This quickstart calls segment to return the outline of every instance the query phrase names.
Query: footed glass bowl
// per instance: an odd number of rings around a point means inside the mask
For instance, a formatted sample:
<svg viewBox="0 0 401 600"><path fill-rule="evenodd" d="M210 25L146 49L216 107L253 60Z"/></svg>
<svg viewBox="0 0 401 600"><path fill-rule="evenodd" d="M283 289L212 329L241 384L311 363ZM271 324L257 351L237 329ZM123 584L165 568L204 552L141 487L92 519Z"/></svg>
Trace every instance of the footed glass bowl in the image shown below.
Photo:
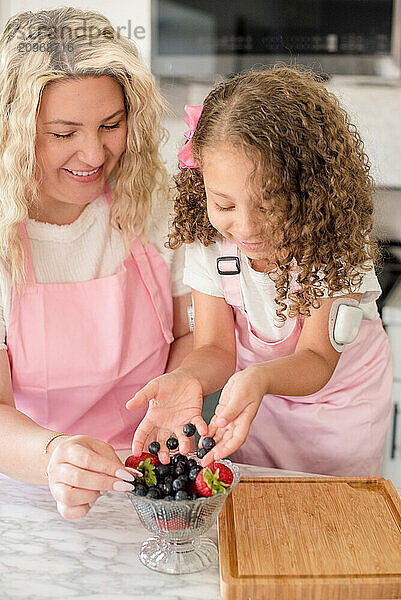
<svg viewBox="0 0 401 600"><path fill-rule="evenodd" d="M154 534L143 543L140 552L140 560L145 566L160 572L174 574L192 573L204 569L217 560L218 556L217 546L212 540L204 536L216 520L229 493L236 487L240 479L239 468L228 459L217 461L226 465L233 473L233 481L226 494L218 494L193 500L170 501L161 499L154 499L138 496L131 492L127 494L136 510L140 520L144 527Z"/></svg>

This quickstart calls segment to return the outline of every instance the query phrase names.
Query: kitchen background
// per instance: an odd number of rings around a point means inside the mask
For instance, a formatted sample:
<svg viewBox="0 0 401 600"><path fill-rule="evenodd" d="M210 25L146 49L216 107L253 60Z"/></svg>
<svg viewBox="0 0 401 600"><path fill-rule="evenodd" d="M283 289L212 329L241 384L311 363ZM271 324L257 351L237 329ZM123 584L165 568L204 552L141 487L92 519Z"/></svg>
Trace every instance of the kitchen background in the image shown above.
<svg viewBox="0 0 401 600"><path fill-rule="evenodd" d="M138 46L142 58L152 71L171 107L171 115L164 123L171 136L163 149L163 154L171 173L177 168L176 152L183 142L183 134L186 127L182 120L184 104L200 104L214 82L218 79L251 67L277 63L304 64L325 75L327 88L337 95L359 129L372 164L372 173L376 182L375 205L375 233L383 249L383 263L378 274L384 292L378 303L391 343L394 365L393 412L388 436L383 473L401 486L401 0L173 0L118 0L112 3L107 0L66 0L60 3L48 0L0 0L0 26L16 12L69 5L104 12L118 31L127 36ZM207 398L206 411L209 415L216 401L216 395Z"/></svg>

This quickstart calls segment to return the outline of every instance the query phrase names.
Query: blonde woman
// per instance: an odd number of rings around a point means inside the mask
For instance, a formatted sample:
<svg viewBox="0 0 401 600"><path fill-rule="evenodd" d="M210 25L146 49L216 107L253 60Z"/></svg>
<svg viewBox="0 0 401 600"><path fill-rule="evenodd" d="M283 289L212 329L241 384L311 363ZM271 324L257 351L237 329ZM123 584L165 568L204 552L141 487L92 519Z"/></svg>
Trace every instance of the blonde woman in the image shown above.
<svg viewBox="0 0 401 600"><path fill-rule="evenodd" d="M165 108L150 74L140 62L134 45L117 35L104 15L67 8L45 11L21 13L8 21L0 37L0 297L0 382L0 471L11 477L36 484L48 483L61 515L69 519L84 516L102 491L131 489L132 474L126 471L114 450L130 447L132 435L145 411L127 411L124 403L149 380L177 366L192 344L187 318L188 290L181 282L181 254L164 249L168 218L168 181L158 151L165 132L159 123ZM84 21L92 35L82 34Z"/></svg>

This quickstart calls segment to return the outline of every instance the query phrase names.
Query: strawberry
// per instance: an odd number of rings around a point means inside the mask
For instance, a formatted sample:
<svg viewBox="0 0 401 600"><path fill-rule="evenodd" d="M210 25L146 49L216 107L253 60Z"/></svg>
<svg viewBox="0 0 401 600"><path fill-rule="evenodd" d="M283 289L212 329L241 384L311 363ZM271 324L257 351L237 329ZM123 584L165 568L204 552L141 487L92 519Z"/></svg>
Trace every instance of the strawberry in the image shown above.
<svg viewBox="0 0 401 600"><path fill-rule="evenodd" d="M125 462L125 466L136 469L142 472L143 476L141 479L141 483L144 482L148 487L152 487L157 485L157 477L155 471L155 466L159 466L159 461L157 456L144 452L138 457L132 455L127 458Z"/></svg>
<svg viewBox="0 0 401 600"><path fill-rule="evenodd" d="M233 478L233 472L225 465L218 462L213 462L207 467L202 469L198 474L195 483L197 493L204 497L208 497L220 493L226 493L226 489L232 484Z"/></svg>
<svg viewBox="0 0 401 600"><path fill-rule="evenodd" d="M139 464L149 458L151 462L154 466L158 466L160 464L158 459L157 456L150 453L144 452L139 456L130 455L125 461L125 466L132 468L137 469Z"/></svg>

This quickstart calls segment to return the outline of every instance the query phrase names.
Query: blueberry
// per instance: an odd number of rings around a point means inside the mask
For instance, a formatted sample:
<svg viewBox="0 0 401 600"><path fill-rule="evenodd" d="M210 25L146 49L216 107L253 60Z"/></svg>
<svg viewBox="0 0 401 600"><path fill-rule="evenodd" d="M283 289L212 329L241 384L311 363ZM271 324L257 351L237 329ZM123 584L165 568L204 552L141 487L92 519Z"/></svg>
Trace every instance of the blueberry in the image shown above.
<svg viewBox="0 0 401 600"><path fill-rule="evenodd" d="M171 484L174 478L172 474L167 475L164 479L164 483L168 483Z"/></svg>
<svg viewBox="0 0 401 600"><path fill-rule="evenodd" d="M162 490L165 495L172 495L173 491L172 482L167 482L165 481L163 485L163 486Z"/></svg>
<svg viewBox="0 0 401 600"><path fill-rule="evenodd" d="M160 446L159 442L155 441L150 443L148 449L151 454L157 455L160 450Z"/></svg>
<svg viewBox="0 0 401 600"><path fill-rule="evenodd" d="M208 453L206 452L208 451L203 448L197 450L197 457L200 459L204 458L204 456Z"/></svg>
<svg viewBox="0 0 401 600"><path fill-rule="evenodd" d="M179 453L178 453L174 455L173 455L170 462L175 465L179 460L186 460L186 457L183 455Z"/></svg>
<svg viewBox="0 0 401 600"><path fill-rule="evenodd" d="M169 465L159 464L161 465L159 465L155 467L155 471L159 479L163 479L168 475L170 474L170 469Z"/></svg>
<svg viewBox="0 0 401 600"><path fill-rule="evenodd" d="M181 489L177 491L175 495L175 500L186 500L190 498L190 496L187 491Z"/></svg>
<svg viewBox="0 0 401 600"><path fill-rule="evenodd" d="M188 459L188 468L190 471L193 467L198 465L197 461L196 460L191 458L192 459Z"/></svg>
<svg viewBox="0 0 401 600"><path fill-rule="evenodd" d="M174 491L182 490L186 488L188 484L188 476L186 475L181 475L174 479L172 483L172 487Z"/></svg>
<svg viewBox="0 0 401 600"><path fill-rule="evenodd" d="M199 472L203 469L202 468L200 465L195 465L197 466L192 467L190 471L189 472L188 477L190 481L195 481Z"/></svg>
<svg viewBox="0 0 401 600"><path fill-rule="evenodd" d="M157 487L153 486L149 488L147 492L146 497L156 499L160 499L161 497L161 493L159 489Z"/></svg>
<svg viewBox="0 0 401 600"><path fill-rule="evenodd" d="M202 442L202 446L207 452L211 450L215 445L215 442L213 438L209 437L205 437Z"/></svg>
<svg viewBox="0 0 401 600"><path fill-rule="evenodd" d="M164 500L170 501L174 501L175 497L174 499L174 496L170 495L166 495L164 498Z"/></svg>
<svg viewBox="0 0 401 600"><path fill-rule="evenodd" d="M167 440L166 445L169 450L173 450L177 449L179 444L177 439L173 437L171 437Z"/></svg>
<svg viewBox="0 0 401 600"><path fill-rule="evenodd" d="M199 496L196 492L194 492L190 495L192 496L190 497L192 500L196 500Z"/></svg>
<svg viewBox="0 0 401 600"><path fill-rule="evenodd" d="M184 435L187 437L191 437L195 434L196 430L195 426L191 423L187 423L189 424L184 425L183 430Z"/></svg>
<svg viewBox="0 0 401 600"><path fill-rule="evenodd" d="M176 464L174 473L176 477L180 475L182 475L187 472L188 468L186 463L185 462L180 460Z"/></svg>
<svg viewBox="0 0 401 600"><path fill-rule="evenodd" d="M134 491L136 495L141 496L146 496L148 491L146 486L142 484L138 483L137 483L134 488Z"/></svg>

